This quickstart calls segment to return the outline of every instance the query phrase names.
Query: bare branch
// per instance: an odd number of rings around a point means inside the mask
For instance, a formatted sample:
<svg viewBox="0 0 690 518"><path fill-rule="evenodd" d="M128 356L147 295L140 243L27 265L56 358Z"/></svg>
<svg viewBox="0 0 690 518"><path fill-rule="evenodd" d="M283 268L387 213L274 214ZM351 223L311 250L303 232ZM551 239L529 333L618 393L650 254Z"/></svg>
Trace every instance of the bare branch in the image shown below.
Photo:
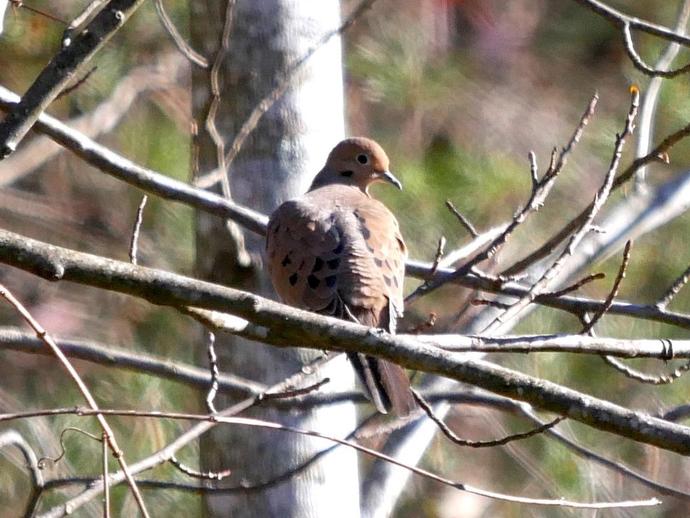
<svg viewBox="0 0 690 518"><path fill-rule="evenodd" d="M650 76L668 78L672 78L690 71L690 63L677 69L671 70L664 70L651 67L645 63L635 49L630 30L630 24L624 23L622 30L625 50L635 67L642 72Z"/></svg>
<svg viewBox="0 0 690 518"><path fill-rule="evenodd" d="M27 5L21 0L8 0L8 3L17 8L22 8L33 13L64 25L67 25L67 22L56 16L48 12L43 11L31 6ZM0 19L0 34L2 31L2 22ZM0 14L4 14L4 9L0 9Z"/></svg>
<svg viewBox="0 0 690 518"><path fill-rule="evenodd" d="M210 192L194 188L183 182L178 181L136 164L68 127L49 115L41 114L36 128L68 148L84 160L110 175L165 199L181 202L197 208L203 208L206 212L236 221L250 230L264 235L268 217L234 203ZM0 96L4 110L17 104L15 95L0 86Z"/></svg>
<svg viewBox="0 0 690 518"><path fill-rule="evenodd" d="M26 466L31 474L32 482L32 496L29 502L33 502L44 486L44 481L36 454L31 446L17 430L9 429L0 433L0 451L9 446L13 446L21 452L26 462Z"/></svg>
<svg viewBox="0 0 690 518"><path fill-rule="evenodd" d="M209 362L209 369L211 373L211 383L205 400L209 412L213 414L218 413L213 402L218 391L219 384L218 380L219 376L219 371L217 361L217 356L215 352L215 335L212 331L207 331L206 334L207 350L207 354Z"/></svg>
<svg viewBox="0 0 690 518"><path fill-rule="evenodd" d="M194 50L185 40L179 32L173 22L168 15L163 4L163 0L154 0L154 4L159 18L165 29L181 53L191 62L203 68L208 68L208 62L205 57Z"/></svg>
<svg viewBox="0 0 690 518"><path fill-rule="evenodd" d="M184 61L177 53L160 55L155 64L138 66L129 71L126 76L120 79L108 98L104 100L90 112L68 121L68 125L76 132L80 132L86 138L95 139L113 130L125 117L134 103L143 96L153 92L169 89L183 81ZM63 146L46 136L40 135L23 144L21 148L6 159L0 162L0 186L9 185L45 164L68 147ZM0 87L0 100L17 101L19 97ZM0 102L4 110L10 108L13 104Z"/></svg>
<svg viewBox="0 0 690 518"><path fill-rule="evenodd" d="M0 296L13 306L20 315L35 332L38 338L42 340L52 351L69 374L92 409L98 412L98 406L90 391L77 372L49 334L32 316L28 311L4 286L0 284ZM123 454L108 423L101 414L96 413L96 417L101 427L108 437L110 449L118 461L139 508L144 517L148 518L148 511L138 488L132 476Z"/></svg>
<svg viewBox="0 0 690 518"><path fill-rule="evenodd" d="M690 340L673 340L665 338L641 339L627 339L565 334L543 335L490 336L478 335L439 334L427 335L401 335L400 337L416 339L421 342L449 351L458 352L507 353L530 353L553 352L584 354L604 354L624 358L653 358L666 361L676 358L690 358Z"/></svg>
<svg viewBox="0 0 690 518"><path fill-rule="evenodd" d="M578 281L557 291L545 293L539 296L554 297L561 297L566 294L571 293L578 290L584 286L596 280L600 280L606 277L605 273L599 273L591 274L586 276ZM609 307L607 310L611 308Z"/></svg>
<svg viewBox="0 0 690 518"><path fill-rule="evenodd" d="M443 257L445 252L446 239L443 235L439 239L435 256L432 266L430 274L430 279L435 274Z"/></svg>
<svg viewBox="0 0 690 518"><path fill-rule="evenodd" d="M659 300L655 305L660 308L666 308L670 304L673 299L688 282L690 279L690 265L674 282Z"/></svg>
<svg viewBox="0 0 690 518"><path fill-rule="evenodd" d="M141 225L143 221L143 213L149 196L144 195L138 207L136 214L135 222L133 226L132 234L130 242L129 252L130 262L136 266L138 263L138 242Z"/></svg>
<svg viewBox="0 0 690 518"><path fill-rule="evenodd" d="M42 114L36 128L67 147L79 156L104 172L162 198L180 202L218 216L235 220L246 228L259 234L265 234L267 217L209 192L195 188L135 164L85 136L69 128L52 117ZM690 328L690 320L681 315L649 306L615 302L609 311L614 314L624 314ZM454 282L470 288L503 293L521 298L527 292L527 288L478 278L472 275L453 277L453 270L438 268L436 278L444 277L446 282ZM690 134L690 124L669 136L648 155L634 161L614 182L614 188L618 187L631 177L637 169L654 160ZM522 270L525 266L545 256L573 231L586 215L586 210L569 223L555 236L542 247L506 271L506 276ZM541 294L534 302L571 312L577 315L594 311L600 307L600 302L582 298L549 298ZM427 279L431 266L417 261L407 261L407 274L423 279ZM16 95L0 87L0 106L4 109L16 102ZM483 246L487 239L503 232L503 228L499 227L483 234L476 241L478 246ZM471 250L459 249L461 258L470 255L477 249L470 243ZM456 253L451 251L445 258L450 263L457 260Z"/></svg>
<svg viewBox="0 0 690 518"><path fill-rule="evenodd" d="M581 445L568 437L557 429L553 428L545 431L545 434L555 439L567 448L583 458L603 466L623 476L636 481L644 486L661 493L685 500L690 500L690 493L655 481L639 473L619 462L612 460ZM515 403L519 412L531 419L539 426L547 423L539 418L527 404Z"/></svg>
<svg viewBox="0 0 690 518"><path fill-rule="evenodd" d="M512 234L527 218L531 214L537 211L544 203L554 184L557 177L567 162L568 157L574 147L578 143L585 128L593 114L598 100L598 94L595 93L584 112L570 139L558 155L553 155L549 169L537 183L533 182L529 198L526 204L513 218L500 235L495 238L483 251L457 269L451 278L458 278L471 272L473 268L482 262L492 258L507 241ZM450 280L437 277L417 288L414 293L407 297L406 302L427 295ZM530 167L533 172L536 161L530 160ZM534 171L531 176L534 180Z"/></svg>
<svg viewBox="0 0 690 518"><path fill-rule="evenodd" d="M312 430L308 430L259 419L243 417L193 414L176 412L158 412L115 410L103 411L109 415L147 417L186 420L267 428L284 432L305 435L324 439L349 448L400 467L428 479L469 493L494 499L516 503L554 507L568 507L590 509L598 509L651 506L659 505L661 502L655 498L644 500L621 501L615 502L594 502L590 503L569 501L562 499L555 500L524 497L499 493L478 488L445 478L418 467L406 464L375 450L345 439L341 439ZM87 409L79 413L72 411L78 415L88 415L93 412Z"/></svg>
<svg viewBox="0 0 690 518"><path fill-rule="evenodd" d="M0 124L0 160L11 154L42 113L56 97L83 68L98 51L124 24L131 14L142 4L144 0L112 0L95 16L85 29L59 51L39 75L20 101L10 112Z"/></svg>
<svg viewBox="0 0 690 518"><path fill-rule="evenodd" d="M436 424L444 435L452 442L460 446L465 446L475 448L493 447L507 444L507 443L528 438L540 434L556 425L564 419L564 417L558 417L553 420L527 432L510 435L497 440L481 441L475 441L461 438L452 430L448 426L443 420L436 416L431 406L423 397L420 393L411 387L411 391L416 401L429 418Z"/></svg>
<svg viewBox="0 0 690 518"><path fill-rule="evenodd" d="M19 242L7 239L12 233L0 230L0 261L17 266L52 280L69 280L136 296L157 304L179 307L194 306L201 308L231 313L254 322L251 334L245 336L241 327L236 334L256 339L256 332L263 326L261 341L272 345L289 347L297 343L309 348L359 352L388 359L410 368L438 374L475 385L505 396L529 402L540 407L596 427L677 452L690 454L690 429L640 414L614 404L585 395L564 387L479 360L461 358L456 354L442 351L417 339L391 335L341 320L318 315L280 304L246 292L152 269L50 246L22 237ZM50 250L45 255L39 250Z"/></svg>
<svg viewBox="0 0 690 518"><path fill-rule="evenodd" d="M624 14L598 0L574 0L578 3L586 7L604 18L616 27L622 30L627 25L634 29L674 42L678 43L686 47L690 47L690 38L682 34L679 34L665 27L632 17Z"/></svg>
<svg viewBox="0 0 690 518"><path fill-rule="evenodd" d="M102 440L101 438L102 446L102 466L103 474L102 476L104 491L103 508L104 518L110 518L110 490L108 478L108 437L106 432L102 430Z"/></svg>
<svg viewBox="0 0 690 518"><path fill-rule="evenodd" d="M197 387L207 388L211 382L211 375L207 369L165 359L139 352L137 353L117 347L111 344L104 344L91 341L55 339L56 343L66 356L105 365L119 367L162 377ZM41 341L37 338L16 328L0 327L0 346L5 350L13 350L46 355L50 354ZM256 396L265 390L266 386L231 374L223 373L218 377L219 390L243 396Z"/></svg>
<svg viewBox="0 0 690 518"><path fill-rule="evenodd" d="M445 205L458 220L461 224L470 234L474 238L480 237L476 229L469 220L458 211L450 200L446 200Z"/></svg>
<svg viewBox="0 0 690 518"><path fill-rule="evenodd" d="M664 385L671 384L690 370L690 361L683 364L668 374L654 375L647 374L626 365L616 358L607 355L603 357L604 361L629 378L642 383L654 385Z"/></svg>
<svg viewBox="0 0 690 518"><path fill-rule="evenodd" d="M611 306L617 295L620 287L620 285L625 277L626 271L629 263L632 244L630 240L626 243L623 255L623 259L617 275L614 281L612 288L609 293L602 308L587 322L581 332L583 334L589 333L600 319L604 316Z"/></svg>
<svg viewBox="0 0 690 518"><path fill-rule="evenodd" d="M614 191L619 188L632 178L639 169L653 162L667 161L666 156L669 150L679 142L690 135L690 123L666 137L651 151L646 155L636 159L619 175L615 179L612 187ZM592 203L563 227L551 238L536 250L519 261L503 272L503 275L512 275L522 271L530 265L546 257L551 253L581 225L594 204Z"/></svg>
<svg viewBox="0 0 690 518"><path fill-rule="evenodd" d="M508 309L495 318L493 322L486 327L484 332L488 334L498 333L503 327L523 311L528 305L532 303L538 294L548 289L549 285L555 278L576 247L589 231L591 222L606 202L613 186L613 182L621 157L626 138L632 133L639 103L639 90L635 87L631 87L631 105L622 132L617 135L612 158L603 183L595 195L594 200L578 229L571 237L567 245L555 262L544 271L537 282L532 285L528 294L523 297Z"/></svg>
<svg viewBox="0 0 690 518"><path fill-rule="evenodd" d="M170 463L174 465L179 471L192 478L207 480L222 480L232 474L232 470L228 469L214 472L202 472L189 467L180 461L173 455L170 459ZM213 414L217 413L214 409Z"/></svg>

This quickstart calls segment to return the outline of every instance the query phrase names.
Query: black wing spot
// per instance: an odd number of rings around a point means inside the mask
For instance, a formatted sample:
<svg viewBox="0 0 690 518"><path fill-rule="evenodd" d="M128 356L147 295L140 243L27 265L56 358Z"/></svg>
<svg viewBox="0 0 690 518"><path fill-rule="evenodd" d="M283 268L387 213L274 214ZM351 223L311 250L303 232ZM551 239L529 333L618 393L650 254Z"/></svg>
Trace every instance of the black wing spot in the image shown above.
<svg viewBox="0 0 690 518"><path fill-rule="evenodd" d="M371 238L371 233L369 229L365 226L362 226L361 230L362 232L362 236L363 236L365 240L369 240L370 236Z"/></svg>
<svg viewBox="0 0 690 518"><path fill-rule="evenodd" d="M399 282L397 277L393 277L393 282L396 288L400 287L399 286Z"/></svg>
<svg viewBox="0 0 690 518"><path fill-rule="evenodd" d="M297 273L293 273L289 278L289 281L292 286L295 286L297 282L299 277Z"/></svg>
<svg viewBox="0 0 690 518"><path fill-rule="evenodd" d="M321 270L324 264L324 262L320 257L316 257L314 267L313 266L312 272L317 272Z"/></svg>
<svg viewBox="0 0 690 518"><path fill-rule="evenodd" d="M337 276L333 275L325 278L326 285L331 288L335 286L337 280Z"/></svg>
<svg viewBox="0 0 690 518"><path fill-rule="evenodd" d="M389 287L391 287L392 282L390 278L386 276L384 276L384 278L385 284Z"/></svg>
<svg viewBox="0 0 690 518"><path fill-rule="evenodd" d="M327 263L329 269L335 269L339 266L340 262L340 259L338 258L333 258L335 259L328 260Z"/></svg>
<svg viewBox="0 0 690 518"><path fill-rule="evenodd" d="M382 267L384 263L380 259L376 258L375 257L374 261L377 267Z"/></svg>
<svg viewBox="0 0 690 518"><path fill-rule="evenodd" d="M313 275L309 275L307 279L308 284L310 288L315 289L319 286L320 282L320 281L317 277Z"/></svg>
<svg viewBox="0 0 690 518"><path fill-rule="evenodd" d="M292 263L292 262L289 256L290 256L290 253L289 253L287 254L286 254L281 263L282 266L285 267L290 264Z"/></svg>
<svg viewBox="0 0 690 518"><path fill-rule="evenodd" d="M341 254L344 248L344 244L343 240L340 240L337 247L332 251L333 253L338 255Z"/></svg>

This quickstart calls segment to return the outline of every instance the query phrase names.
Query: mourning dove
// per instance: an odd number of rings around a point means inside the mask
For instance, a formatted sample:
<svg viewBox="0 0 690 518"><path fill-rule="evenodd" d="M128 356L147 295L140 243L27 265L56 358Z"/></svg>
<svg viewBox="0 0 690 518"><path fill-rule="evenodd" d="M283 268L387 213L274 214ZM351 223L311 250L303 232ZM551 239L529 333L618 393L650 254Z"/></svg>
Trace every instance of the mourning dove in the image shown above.
<svg viewBox="0 0 690 518"><path fill-rule="evenodd" d="M350 138L338 143L329 155L325 165L315 178L308 192L299 198L285 202L273 213L268 224L267 243L268 270L277 293L288 304L323 314L357 322L366 326L381 328L394 334L396 321L403 314L403 296L402 292L407 251L396 218L382 203L370 196L367 189L373 182L384 181L403 188L389 170L389 159L380 145L367 138ZM348 353L349 358L367 389L369 398L380 412L406 416L416 407L405 370L394 363L356 353Z"/></svg>

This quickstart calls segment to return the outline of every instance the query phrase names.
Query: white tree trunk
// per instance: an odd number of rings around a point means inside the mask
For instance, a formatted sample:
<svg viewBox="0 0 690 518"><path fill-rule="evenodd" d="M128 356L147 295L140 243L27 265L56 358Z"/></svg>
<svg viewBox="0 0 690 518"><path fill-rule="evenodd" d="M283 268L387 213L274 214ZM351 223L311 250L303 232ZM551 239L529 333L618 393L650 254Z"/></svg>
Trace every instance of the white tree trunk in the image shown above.
<svg viewBox="0 0 690 518"><path fill-rule="evenodd" d="M308 61L284 96L265 114L228 171L233 199L268 214L281 202L304 192L333 145L344 136L341 47L339 38L333 38ZM239 0L235 6L229 50L222 69L222 104L216 120L220 132L229 144L259 101L276 85L279 77L325 33L339 26L340 8L338 0ZM354 453L340 447L303 472L267 489L206 498L209 516L289 517L358 516L359 510L357 459ZM233 469L228 485L263 483L295 467L330 444L320 440L283 433L236 427L217 428L201 443L203 469ZM198 273L215 281L274 296L262 264L263 239L247 232L244 245L231 237L227 229L216 220L200 215L198 219ZM297 349L283 350L228 337L218 337L219 368L269 385L299 371L302 365L317 356L312 352ZM301 410L290 412L265 409L255 409L250 415L344 437L356 427L354 406L348 403L312 411ZM212 60L219 42L227 1L221 0L192 2L193 45ZM194 114L202 129L209 101L208 70L194 72ZM339 391L353 385L352 369L343 362L338 362L324 375L332 379L324 388ZM216 150L207 134L200 131L200 171L216 168ZM215 405L220 409L233 401L225 397ZM246 264L241 248L245 246L252 264ZM198 357L205 361L206 354L201 345Z"/></svg>

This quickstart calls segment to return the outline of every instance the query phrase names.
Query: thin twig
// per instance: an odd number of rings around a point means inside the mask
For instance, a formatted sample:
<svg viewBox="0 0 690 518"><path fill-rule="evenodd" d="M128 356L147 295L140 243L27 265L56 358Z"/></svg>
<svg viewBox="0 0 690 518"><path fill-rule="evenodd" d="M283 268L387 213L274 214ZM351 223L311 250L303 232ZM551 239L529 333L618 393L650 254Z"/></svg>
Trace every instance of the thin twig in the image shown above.
<svg viewBox="0 0 690 518"><path fill-rule="evenodd" d="M127 410L103 410L104 414L111 415L159 418L179 420L187 420L234 425L257 427L314 437L330 441L392 464L398 466L422 477L454 488L468 493L508 502L553 507L567 507L591 509L599 509L654 506L662 503L655 498L644 500L635 500L611 502L578 502L561 499L556 500L524 497L499 493L471 486L460 482L454 481L418 467L406 464L375 450L358 444L346 439L341 439L312 430L298 428L264 420L244 417L195 414L178 412L158 412ZM86 415L90 414L94 411L87 410Z"/></svg>
<svg viewBox="0 0 690 518"><path fill-rule="evenodd" d="M446 238L442 235L439 239L435 255L430 274L430 279L435 274L437 270L444 255L446 242Z"/></svg>
<svg viewBox="0 0 690 518"><path fill-rule="evenodd" d="M589 448L584 447L568 437L559 430L554 428L544 431L547 436L552 437L577 455L585 459L596 463L607 468L620 475L631 479L655 491L688 501L690 498L690 493L655 481L650 479L619 462L610 459L596 452ZM544 425L546 422L539 418L528 405L520 403L516 403L516 408L520 413L533 421L536 425Z"/></svg>
<svg viewBox="0 0 690 518"><path fill-rule="evenodd" d="M446 200L445 205L458 220L463 227L468 231L473 238L478 238L479 234L476 229L468 219L462 214L458 210L453 204L450 200Z"/></svg>
<svg viewBox="0 0 690 518"><path fill-rule="evenodd" d="M598 0L573 0L604 18L617 28L623 29L626 24L633 29L642 31L655 36L674 42L678 43L686 47L690 47L690 38L682 34L679 34L665 27L642 20L641 19L626 15Z"/></svg>
<svg viewBox="0 0 690 518"><path fill-rule="evenodd" d="M600 273L590 274L570 285L557 291L550 292L544 293L538 296L537 299L541 297L547 298L550 297L555 297L557 298L572 292L578 290L584 286L596 280L600 280L605 278L606 274L602 272L598 272Z"/></svg>
<svg viewBox="0 0 690 518"><path fill-rule="evenodd" d="M103 501L103 512L104 518L110 518L110 493L108 477L108 438L106 432L103 430L101 439L102 445L102 462L104 494Z"/></svg>
<svg viewBox="0 0 690 518"><path fill-rule="evenodd" d="M624 23L622 30L625 50L635 67L636 68L645 74L655 77L668 78L673 78L690 71L690 63L676 69L670 70L666 70L652 67L646 64L635 49L629 23Z"/></svg>
<svg viewBox="0 0 690 518"><path fill-rule="evenodd" d="M8 0L9 4L16 8L22 8L33 13L64 25L68 25L66 21L50 13L43 11L31 6L25 4L23 0ZM0 26L2 25L0 22Z"/></svg>
<svg viewBox="0 0 690 518"><path fill-rule="evenodd" d="M278 392L264 392L257 397L261 402L279 399L289 399L309 394L318 390L324 385L330 382L330 378L324 378L314 383L301 388L291 389Z"/></svg>
<svg viewBox="0 0 690 518"><path fill-rule="evenodd" d="M613 182L621 157L626 138L632 133L639 103L639 89L633 86L630 90L631 96L630 108L622 132L617 135L610 164L603 183L595 195L593 203L579 229L571 237L567 245L560 255L541 275L539 279L533 285L529 293L498 316L482 331L488 334L496 333L502 327L513 319L526 308L529 304L533 302L537 295L545 291L556 276L579 243L589 231L590 224L606 202L612 189Z"/></svg>
<svg viewBox="0 0 690 518"><path fill-rule="evenodd" d="M639 119L637 144L635 156L642 157L649 153L652 143L654 131L654 117L663 80L661 77L653 77L649 82L642 98ZM654 67L660 70L666 70L671 64L680 50L680 45L676 43L670 43ZM683 0L678 13L675 31L681 34L685 32L685 27L690 17L690 0ZM640 168L635 175L635 181L636 191L639 192L644 188L647 166Z"/></svg>
<svg viewBox="0 0 690 518"><path fill-rule="evenodd" d="M206 333L207 355L209 362L209 368L211 375L211 383L205 400L207 408L211 414L217 413L214 403L215 398L218 391L219 384L218 380L219 376L219 371L217 361L217 356L215 350L215 333L208 331Z"/></svg>
<svg viewBox="0 0 690 518"><path fill-rule="evenodd" d="M679 367L667 374L655 375L651 375L630 367L614 357L605 355L601 357L608 364L629 378L645 384L656 385L667 385L674 382L690 370L690 361L684 363Z"/></svg>
<svg viewBox="0 0 690 518"><path fill-rule="evenodd" d="M193 469L180 461L173 455L170 459L170 463L174 465L179 471L192 478L207 480L215 480L220 481L232 474L232 470L228 469L220 471L208 471L204 472ZM211 413L217 413L215 410Z"/></svg>
<svg viewBox="0 0 690 518"><path fill-rule="evenodd" d="M76 432L96 441L101 441L101 439L95 435L76 427L66 427L61 432L59 438L60 452L57 457L51 457L47 456L41 457L38 461L38 465L40 469L44 469L47 467L47 463L56 464L65 456L67 452L64 441L64 437L67 432Z"/></svg>
<svg viewBox="0 0 690 518"><path fill-rule="evenodd" d="M73 84L65 87L56 97L55 100L57 100L70 94L86 82L97 69L97 66L93 66L80 78Z"/></svg>
<svg viewBox="0 0 690 518"><path fill-rule="evenodd" d="M145 0L111 0L106 7L102 8L85 29L75 36L72 43L61 48L51 61L42 71L20 100L0 124L0 160L13 152L43 112L69 83L125 22Z"/></svg>
<svg viewBox="0 0 690 518"><path fill-rule="evenodd" d="M141 227L143 220L143 213L148 200L148 196L144 195L141 200L136 213L135 224L134 222L130 243L129 252L130 262L136 266L138 263L138 241Z"/></svg>
<svg viewBox="0 0 690 518"><path fill-rule="evenodd" d="M664 309L671 303L673 299L690 280L690 265L673 283L659 300L655 304L659 309Z"/></svg>
<svg viewBox="0 0 690 518"><path fill-rule="evenodd" d="M406 298L406 302L427 295L452 279L464 276L472 271L475 266L493 257L508 240L513 233L529 216L540 208L549 194L559 174L563 169L574 146L578 143L585 128L593 114L598 100L598 94L595 93L591 99L570 139L558 155L553 154L550 167L543 176L536 184L532 183L529 199L524 206L513 218L501 234L494 239L483 251L457 269L449 279L434 279L422 285ZM534 168L535 161L530 158L530 170ZM531 173L533 179L535 173Z"/></svg>
<svg viewBox="0 0 690 518"><path fill-rule="evenodd" d="M668 151L679 142L690 136L690 123L668 135L651 151L647 155L637 158L613 180L612 192L619 188L635 176L635 173L643 167L653 162L668 162ZM592 203L565 225L551 238L536 250L514 264L503 272L504 275L511 275L522 271L532 264L546 257L554 250L578 228L586 218L594 203Z"/></svg>
<svg viewBox="0 0 690 518"><path fill-rule="evenodd" d="M581 334L587 334L593 329L596 324L606 313L609 310L619 291L620 285L625 277L630 258L632 245L632 241L628 240L626 243L623 254L623 258L618 272L611 289L605 300L604 304L600 310L596 312L592 318L586 323L581 331Z"/></svg>
<svg viewBox="0 0 690 518"><path fill-rule="evenodd" d="M13 306L41 340L49 347L69 374L92 409L98 412L98 405L80 376L49 334L33 317L28 311L12 294L6 287L0 284L0 296ZM149 516L147 509L140 492L130 472L122 451L119 447L112 430L103 415L96 413L96 417L101 427L108 437L108 443L111 450L118 461L137 503L139 509L145 518Z"/></svg>
<svg viewBox="0 0 690 518"><path fill-rule="evenodd" d="M510 435L504 437L499 439L486 441L475 441L461 438L440 418L436 416L430 404L414 388L410 388L414 398L426 414L439 428L444 435L456 445L477 448L492 447L504 445L517 440L521 440L538 435L553 427L565 419L565 417L560 416L551 421L529 431Z"/></svg>
<svg viewBox="0 0 690 518"><path fill-rule="evenodd" d="M203 68L208 68L208 62L205 57L194 50L178 31L177 28L167 13L164 7L163 0L154 0L155 7L160 20L165 29L181 53L191 62Z"/></svg>
<svg viewBox="0 0 690 518"><path fill-rule="evenodd" d="M232 199L228 177L229 173L225 153L225 140L217 128L216 117L221 101L221 94L220 73L230 45L230 37L235 8L235 0L227 0L225 7L225 13L219 48L214 58L211 68L209 80L211 95L211 99L205 121L205 127L216 148L217 168L223 196L228 199Z"/></svg>

